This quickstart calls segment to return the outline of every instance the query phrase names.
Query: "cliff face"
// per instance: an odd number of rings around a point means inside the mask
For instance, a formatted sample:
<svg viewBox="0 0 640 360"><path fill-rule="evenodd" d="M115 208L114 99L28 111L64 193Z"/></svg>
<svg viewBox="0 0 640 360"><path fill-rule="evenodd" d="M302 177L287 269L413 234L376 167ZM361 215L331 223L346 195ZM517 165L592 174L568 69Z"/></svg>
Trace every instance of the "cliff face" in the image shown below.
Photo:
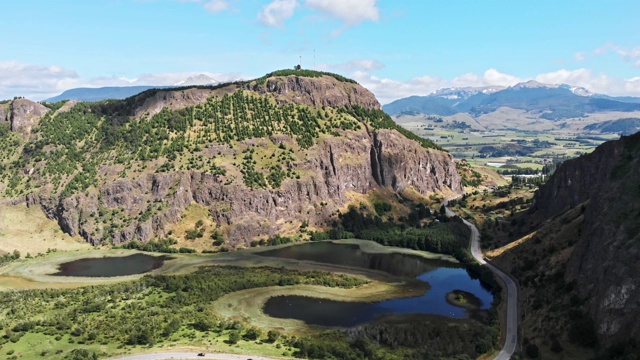
<svg viewBox="0 0 640 360"><path fill-rule="evenodd" d="M9 104L0 104L0 123L9 121L8 112L9 114Z"/></svg>
<svg viewBox="0 0 640 360"><path fill-rule="evenodd" d="M12 106L12 130L27 132L33 125L41 129L25 142L29 152L16 152L19 161L0 161L2 165L18 174L5 191L11 198L24 193L29 206L38 205L70 235L80 235L93 244L109 241L120 243L135 239L141 241L168 236L172 226L181 221L187 207L194 203L207 208L212 222L222 231L231 246L245 245L255 238L299 230L301 223L322 229L353 196L383 189L400 194L409 189L423 195L438 191L462 193L461 180L452 158L448 153L428 148L428 142L419 143L392 129L373 94L357 84L325 75L313 77L291 75L269 77L260 82L237 83L213 87L149 91L125 100L90 104L68 104L39 124L34 121L46 112L39 104L16 100ZM360 105L350 113L350 105Z"/></svg>
<svg viewBox="0 0 640 360"><path fill-rule="evenodd" d="M38 120L47 113L50 109L38 103L25 99L16 99L11 102L10 110L8 116L11 123L11 130L16 132L25 133L29 133Z"/></svg>
<svg viewBox="0 0 640 360"><path fill-rule="evenodd" d="M592 153L563 163L536 195L532 215L539 219L546 219L560 215L577 206L584 206L584 220L579 231L579 237L566 262L565 281L570 282L575 281L580 296L586 299L586 308L595 322L597 334L606 345L624 339L640 337L640 324L636 321L640 316L640 213L640 133L620 139L603 144Z"/></svg>
<svg viewBox="0 0 640 360"><path fill-rule="evenodd" d="M410 187L423 194L440 190L461 192L460 178L452 158L448 153L424 148L393 130L382 130L369 135L364 131L352 133L344 137L329 137L312 149L313 155L296 169L309 175L302 178L285 180L279 189L251 189L242 185L228 184L218 176L197 171L150 174L133 179L121 179L102 185L96 193L81 193L57 203L36 197L30 198L29 204L42 203L45 210L50 216L57 218L63 230L73 235L80 234L93 244L99 244L109 230L100 225L101 217L90 215L122 209L123 215L134 220L111 234L115 244L135 239L147 241L154 237L166 235L167 226L180 220L185 208L193 202L206 206L215 222L229 227L228 238L235 245L245 245L257 236L271 236L277 234L289 224L306 221L312 226L327 225L332 213L349 201L347 194L351 192L364 194L379 187L386 187L400 193ZM148 219L139 218L149 204L161 204L162 210Z"/></svg>
<svg viewBox="0 0 640 360"><path fill-rule="evenodd" d="M366 108L375 109L381 109L381 106L373 94L358 84L341 82L333 77L327 75L317 78L311 78L292 75L288 76L269 77L264 84L259 84L255 81L246 85L247 89L263 94L272 94L280 104L286 104L290 103L317 106L321 106L340 107L354 105L359 105Z"/></svg>

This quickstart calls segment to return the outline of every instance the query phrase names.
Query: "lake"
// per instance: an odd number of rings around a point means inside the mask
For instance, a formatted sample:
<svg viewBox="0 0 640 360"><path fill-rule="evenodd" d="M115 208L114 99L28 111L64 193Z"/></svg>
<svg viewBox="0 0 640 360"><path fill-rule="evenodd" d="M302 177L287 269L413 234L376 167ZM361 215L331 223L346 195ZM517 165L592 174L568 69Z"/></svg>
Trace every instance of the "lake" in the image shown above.
<svg viewBox="0 0 640 360"><path fill-rule="evenodd" d="M58 269L60 271L51 275L58 276L93 277L112 277L146 273L159 268L165 263L163 262L172 258L168 256L152 256L144 254L135 254L129 256L119 257L85 258L61 264Z"/></svg>
<svg viewBox="0 0 640 360"><path fill-rule="evenodd" d="M480 284L480 280L471 278L466 269L458 264L440 260L433 260L405 254L372 254L364 252L356 245L337 244L326 242L321 242L292 246L263 252L262 255L316 261L339 265L360 267L383 271L400 276L411 277L430 284L430 289L420 296L374 302L347 302L299 296L279 296L268 299L263 308L264 313L271 317L297 319L313 325L348 327L372 321L377 317L390 314L436 314L459 318L469 317L471 311L449 304L446 300L446 293L455 290L463 290L476 296L481 301L480 310L488 310L493 300L492 294Z"/></svg>

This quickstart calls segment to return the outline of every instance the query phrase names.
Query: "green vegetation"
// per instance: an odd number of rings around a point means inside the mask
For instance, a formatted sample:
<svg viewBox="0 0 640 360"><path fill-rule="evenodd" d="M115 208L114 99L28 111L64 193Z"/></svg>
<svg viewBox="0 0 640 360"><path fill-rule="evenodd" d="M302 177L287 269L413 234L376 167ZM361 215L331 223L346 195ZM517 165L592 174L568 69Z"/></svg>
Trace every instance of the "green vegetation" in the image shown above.
<svg viewBox="0 0 640 360"><path fill-rule="evenodd" d="M15 260L19 259L21 255L19 251L14 249L13 253L9 253L1 255L0 256L0 266L1 266Z"/></svg>
<svg viewBox="0 0 640 360"><path fill-rule="evenodd" d="M365 282L350 276L314 271L303 272L272 268L204 267L194 273L183 275L146 276L139 280L112 285L94 286L69 290L33 290L0 292L0 303L4 304L0 312L0 330L4 336L0 338L0 345L5 352L21 347L21 338L34 335L43 336L42 342L54 343L47 356L59 358L75 356L63 350L68 349L68 343L73 343L74 347L90 354L104 344L118 344L122 346L149 345L165 342L169 343L211 333L218 334L236 331L247 339L263 337L259 329L245 328L244 324L232 320L218 318L209 307L211 302L228 293L251 288L289 284L308 284L348 288L361 285ZM272 334L271 339L279 337Z"/></svg>
<svg viewBox="0 0 640 360"><path fill-rule="evenodd" d="M289 76L293 75L296 76L316 78L316 77L329 76L334 78L339 81L349 83L358 84L355 80L350 79L338 74L327 72L303 69L295 70L297 69L284 69L282 70L274 71L260 78L253 80L258 84L264 84L268 78L279 76Z"/></svg>
<svg viewBox="0 0 640 360"><path fill-rule="evenodd" d="M176 248L170 246L177 244L177 240L170 238L155 240L151 240L147 242L138 242L137 240L133 240L122 245L118 246L113 246L114 249L131 249L149 252L172 253L195 253L196 250L189 248L184 247Z"/></svg>
<svg viewBox="0 0 640 360"><path fill-rule="evenodd" d="M384 245L401 247L452 255L460 259L467 259L470 234L468 227L461 222L441 215L424 226L420 222L430 216L430 211L423 206L418 205L408 217L396 221L392 219L384 220L377 216L373 216L360 211L354 206L350 206L347 212L339 215L340 222L334 229L329 232L329 236L333 238L346 234L360 239L371 240Z"/></svg>
<svg viewBox="0 0 640 360"><path fill-rule="evenodd" d="M343 111L357 119L363 119L366 123L370 125L375 129L390 129L398 131L406 137L415 141L416 141L426 148L431 148L441 150L445 150L432 141L419 136L412 132L400 126L388 115L384 111L376 109L368 109L358 105L355 105L350 107L340 108L339 111Z"/></svg>

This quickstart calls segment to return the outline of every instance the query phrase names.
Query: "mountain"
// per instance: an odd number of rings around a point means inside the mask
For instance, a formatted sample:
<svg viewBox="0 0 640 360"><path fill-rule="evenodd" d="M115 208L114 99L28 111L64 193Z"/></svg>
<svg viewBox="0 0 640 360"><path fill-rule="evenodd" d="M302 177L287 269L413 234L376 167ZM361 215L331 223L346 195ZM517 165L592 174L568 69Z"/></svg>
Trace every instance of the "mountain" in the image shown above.
<svg viewBox="0 0 640 360"><path fill-rule="evenodd" d="M155 88L168 88L165 86L130 86L126 87L112 87L90 88L76 88L64 91L63 93L57 96L46 99L44 101L53 103L66 100L90 101L91 102L109 99L124 99L138 94L144 91Z"/></svg>
<svg viewBox="0 0 640 360"><path fill-rule="evenodd" d="M419 113L433 115L447 116L458 113L467 113L475 117L494 112L501 108L507 108L523 110L540 118L552 121L558 121L569 118L583 117L587 114L612 111L625 112L640 111L640 98L619 98L594 95L584 88L565 85L549 85L533 81L529 81L506 88L495 87L489 88L461 88L441 89L427 96L419 97L414 96L397 100L382 107L389 115L398 115L404 113Z"/></svg>
<svg viewBox="0 0 640 360"><path fill-rule="evenodd" d="M219 83L218 81L204 74L200 74L198 75L193 76L186 78L186 79L176 83L173 85L178 87L182 86L205 85L215 85Z"/></svg>
<svg viewBox="0 0 640 360"><path fill-rule="evenodd" d="M591 153L562 163L551 177L535 194L532 208L523 220L514 219L515 229L528 231L529 235L512 244L494 260L509 271L520 281L523 335L541 347L552 349L548 358L562 358L563 350L577 346L594 350L572 350L586 358L593 351L601 354L600 359L627 358L622 355L637 353L640 336L640 324L636 321L640 316L640 279L638 265L640 261L640 188L637 183L640 176L640 133L600 145Z"/></svg>
<svg viewBox="0 0 640 360"><path fill-rule="evenodd" d="M46 99L43 101L53 103L66 100L91 101L90 102L112 99L124 99L138 94L144 91L155 88L160 89L164 89L172 87L199 86L212 86L220 83L206 74L199 74L187 78L174 84L173 86L150 86L152 85L138 86L108 87L94 88L76 88L67 90L57 96Z"/></svg>
<svg viewBox="0 0 640 360"><path fill-rule="evenodd" d="M11 131L6 120L0 127L0 192L8 203L26 202L30 206L38 206L67 233L81 236L93 244L103 244L176 238L211 249L211 238L226 237L228 247L247 246L251 241L279 234L299 233L299 229L324 229L335 219L339 210L350 204L365 206L375 197L397 203L399 195L427 196L435 192L450 194L462 192L461 181L451 156L429 141L418 137L398 126L383 112L373 94L352 80L333 74L303 70L298 71L282 70L251 81L176 89L151 89L124 100L46 104L50 109L33 120L31 127L20 133ZM208 224L207 230L189 222L197 215ZM193 231L195 240L186 240L185 231Z"/></svg>

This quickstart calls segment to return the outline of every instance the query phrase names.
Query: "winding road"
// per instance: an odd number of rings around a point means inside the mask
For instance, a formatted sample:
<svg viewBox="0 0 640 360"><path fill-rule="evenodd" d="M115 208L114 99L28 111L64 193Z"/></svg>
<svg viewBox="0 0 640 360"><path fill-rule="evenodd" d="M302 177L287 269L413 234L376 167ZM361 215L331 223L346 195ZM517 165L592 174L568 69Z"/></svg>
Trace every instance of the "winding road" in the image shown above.
<svg viewBox="0 0 640 360"><path fill-rule="evenodd" d="M518 292L518 288L514 281L506 274L491 264L484 260L479 241L480 235L476 226L466 220L462 219L465 225L469 227L471 231L471 235L470 248L472 256L481 264L486 266L506 285L507 293L506 302L507 300L506 329L505 342L501 350L494 359L497 360L506 360L510 359L516 350L517 346L518 322L518 310L517 306ZM457 216L448 206L448 201L456 198L451 198L444 202L447 216Z"/></svg>

